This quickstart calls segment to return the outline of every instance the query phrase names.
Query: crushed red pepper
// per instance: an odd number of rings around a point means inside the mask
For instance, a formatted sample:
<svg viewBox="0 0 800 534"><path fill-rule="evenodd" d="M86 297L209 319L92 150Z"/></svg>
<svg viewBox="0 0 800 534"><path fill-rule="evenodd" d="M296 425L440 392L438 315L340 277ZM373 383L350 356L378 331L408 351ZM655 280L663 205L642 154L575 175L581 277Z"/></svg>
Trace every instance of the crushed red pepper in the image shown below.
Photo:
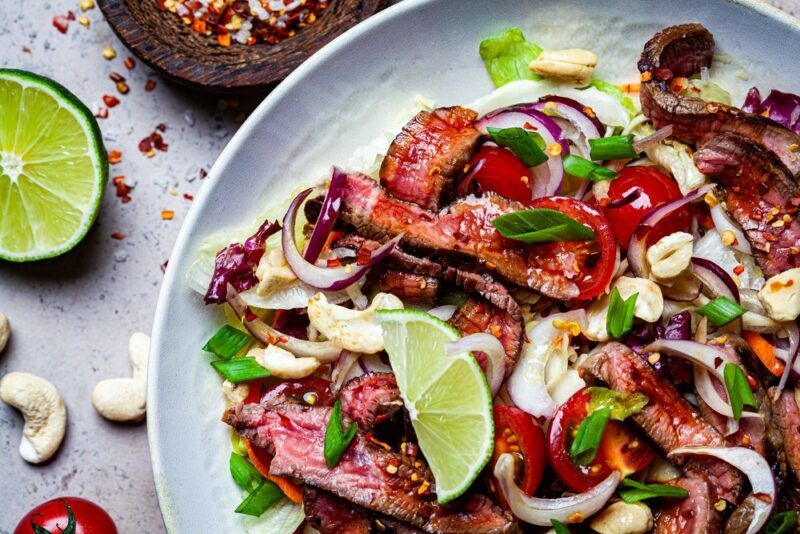
<svg viewBox="0 0 800 534"><path fill-rule="evenodd" d="M120 232L115 232L111 234L111 236L112 238L118 240L122 240L126 237L125 234L124 234Z"/></svg>
<svg viewBox="0 0 800 534"><path fill-rule="evenodd" d="M259 0L253 3L246 0L156 0L161 10L175 14L195 32L208 37L215 35L217 46L227 47L234 43L249 45L259 43L276 44L295 35L297 31L315 22L328 6L328 0Z"/></svg>
<svg viewBox="0 0 800 534"><path fill-rule="evenodd" d="M145 83L145 84L144 88L146 92L152 92L156 87L156 81L152 79L148 79Z"/></svg>
<svg viewBox="0 0 800 534"><path fill-rule="evenodd" d="M122 154L121 151L117 150L112 150L108 152L108 163L114 165L112 164L117 164L121 162L122 158Z"/></svg>
<svg viewBox="0 0 800 534"><path fill-rule="evenodd" d="M101 97L104 103L108 108L112 108L119 104L120 102L118 98L112 95L105 94Z"/></svg>
<svg viewBox="0 0 800 534"><path fill-rule="evenodd" d="M138 148L141 153L147 157L153 157L157 150L163 152L167 152L169 145L164 142L161 132L166 132L166 127L162 122L155 127L153 132L141 140L138 145Z"/></svg>
<svg viewBox="0 0 800 534"><path fill-rule="evenodd" d="M129 196L133 188L124 182L125 178L124 174L113 178L112 177L112 181L115 186L116 190L116 196L122 200L122 203L128 203L133 199Z"/></svg>

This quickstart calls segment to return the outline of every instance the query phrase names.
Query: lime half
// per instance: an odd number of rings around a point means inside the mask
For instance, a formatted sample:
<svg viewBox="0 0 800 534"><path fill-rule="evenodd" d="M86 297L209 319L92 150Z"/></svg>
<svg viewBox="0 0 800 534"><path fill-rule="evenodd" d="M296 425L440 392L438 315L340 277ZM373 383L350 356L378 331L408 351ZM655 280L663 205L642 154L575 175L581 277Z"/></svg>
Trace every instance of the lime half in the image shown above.
<svg viewBox="0 0 800 534"><path fill-rule="evenodd" d="M409 413L421 448L430 466L436 482L437 499L443 503L455 499L467 490L489 460L492 452L494 430L491 395L484 375L473 356L469 352L448 357L445 353L445 344L460 337L457 331L446 323L424 312L413 310L382 310L377 313L383 330L385 347L406 407Z"/></svg>
<svg viewBox="0 0 800 534"><path fill-rule="evenodd" d="M107 157L97 122L91 112L67 89L52 80L24 71L0 69L0 258L18 262L35 260L57 256L73 248L85 235L96 217L108 174Z"/></svg>

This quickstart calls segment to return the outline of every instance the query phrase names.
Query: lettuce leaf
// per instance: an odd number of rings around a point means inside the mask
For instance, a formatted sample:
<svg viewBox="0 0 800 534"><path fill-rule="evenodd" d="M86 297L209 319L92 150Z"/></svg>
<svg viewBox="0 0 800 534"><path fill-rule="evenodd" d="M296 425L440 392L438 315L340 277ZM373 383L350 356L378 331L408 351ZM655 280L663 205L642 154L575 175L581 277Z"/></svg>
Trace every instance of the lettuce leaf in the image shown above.
<svg viewBox="0 0 800 534"><path fill-rule="evenodd" d="M481 41L479 48L480 55L483 60L495 86L499 87L511 81L526 79L531 80L538 80L542 78L528 69L528 65L541 54L542 50L539 46L526 40L520 28L509 28L501 33Z"/></svg>
<svg viewBox="0 0 800 534"><path fill-rule="evenodd" d="M593 78L588 87L592 87L615 98L631 117L635 116L638 112L632 100L628 97L625 94L619 86L615 84L598 79Z"/></svg>

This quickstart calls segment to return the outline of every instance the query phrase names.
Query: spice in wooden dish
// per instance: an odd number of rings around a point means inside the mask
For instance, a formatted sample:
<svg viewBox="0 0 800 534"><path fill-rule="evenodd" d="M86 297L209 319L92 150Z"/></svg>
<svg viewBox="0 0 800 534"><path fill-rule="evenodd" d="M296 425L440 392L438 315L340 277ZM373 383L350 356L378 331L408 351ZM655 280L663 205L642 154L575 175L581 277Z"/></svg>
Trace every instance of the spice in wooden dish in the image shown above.
<svg viewBox="0 0 800 534"><path fill-rule="evenodd" d="M233 43L252 45L259 43L276 44L287 38L291 37L304 27L314 23L328 5L328 0L156 0L162 11L174 13L194 31L206 36L215 36L217 45L227 47Z"/></svg>

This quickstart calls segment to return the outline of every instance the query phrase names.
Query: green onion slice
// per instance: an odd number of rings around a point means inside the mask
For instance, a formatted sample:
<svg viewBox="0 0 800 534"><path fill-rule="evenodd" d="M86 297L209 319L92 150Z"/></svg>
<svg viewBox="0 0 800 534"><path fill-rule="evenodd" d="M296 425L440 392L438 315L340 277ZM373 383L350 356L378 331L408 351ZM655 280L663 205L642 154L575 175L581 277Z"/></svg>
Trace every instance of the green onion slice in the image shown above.
<svg viewBox="0 0 800 534"><path fill-rule="evenodd" d="M612 292L609 303L606 324L609 335L612 339L619 339L631 331L633 323L635 304L639 293L635 293L624 301L616 287Z"/></svg>
<svg viewBox="0 0 800 534"><path fill-rule="evenodd" d="M563 157L563 165L566 172L571 175L582 178L594 181L601 181L614 179L620 175L613 170L578 156L572 155L567 155Z"/></svg>
<svg viewBox="0 0 800 534"><path fill-rule="evenodd" d="M248 495L236 509L235 512L238 513L259 517L271 506L281 499L284 495L277 485L265 479Z"/></svg>
<svg viewBox="0 0 800 534"><path fill-rule="evenodd" d="M343 424L341 410L341 403L338 399L334 405L327 426L324 441L324 455L326 463L329 469L333 469L339 461L355 436L358 427L353 423L346 429L343 428Z"/></svg>
<svg viewBox="0 0 800 534"><path fill-rule="evenodd" d="M694 310L699 314L707 317L711 322L717 326L723 326L727 324L747 312L747 309L743 307L726 297L721 296Z"/></svg>
<svg viewBox="0 0 800 534"><path fill-rule="evenodd" d="M576 465L584 466L591 464L596 455L606 426L610 419L611 413L611 409L607 407L598 410L589 415L581 422L574 440L571 445L569 453L572 460Z"/></svg>
<svg viewBox="0 0 800 534"><path fill-rule="evenodd" d="M732 408L734 419L738 421L742 414L744 405L754 408L758 408L758 405L751 389L745 373L742 368L733 363L726 363L723 372L725 385L730 403Z"/></svg>
<svg viewBox="0 0 800 534"><path fill-rule="evenodd" d="M620 135L601 138L589 139L590 151L590 160L596 160L630 159L637 157L637 153L633 147L633 135Z"/></svg>
<svg viewBox="0 0 800 534"><path fill-rule="evenodd" d="M530 244L535 244L565 241L588 241L596 239L596 235L591 229L557 210L542 208L523 210L505 214L499 216L492 221L493 225L504 237Z"/></svg>
<svg viewBox="0 0 800 534"><path fill-rule="evenodd" d="M492 140L500 146L508 148L528 167L535 167L547 161L548 157L544 150L545 144L541 135L536 132L529 131L519 127L505 128L502 129L498 128L488 127L487 130Z"/></svg>
<svg viewBox="0 0 800 534"><path fill-rule="evenodd" d="M681 498L686 498L689 494L685 489L674 486L658 484L645 484L626 478L621 483L620 496L625 503L635 503L644 500L658 497Z"/></svg>
<svg viewBox="0 0 800 534"><path fill-rule="evenodd" d="M212 361L211 364L217 372L219 372L223 377L231 382L235 383L247 381L259 378L264 378L272 375L267 369L258 364L254 357L243 357L241 358L235 358L228 360L220 360Z"/></svg>
<svg viewBox="0 0 800 534"><path fill-rule="evenodd" d="M225 359L229 359L238 353L253 340L251 336L229 325L224 325L207 341L203 348L204 351L213 353L219 357Z"/></svg>
<svg viewBox="0 0 800 534"><path fill-rule="evenodd" d="M265 479L252 464L244 457L232 452L229 461L229 466L232 477L237 484L243 489L247 491L253 491Z"/></svg>
<svg viewBox="0 0 800 534"><path fill-rule="evenodd" d="M556 519L551 518L551 524L556 534L572 534L568 527Z"/></svg>
<svg viewBox="0 0 800 534"><path fill-rule="evenodd" d="M791 534L795 532L795 528L798 523L798 512L794 511L784 511L773 516L765 527L765 534Z"/></svg>

